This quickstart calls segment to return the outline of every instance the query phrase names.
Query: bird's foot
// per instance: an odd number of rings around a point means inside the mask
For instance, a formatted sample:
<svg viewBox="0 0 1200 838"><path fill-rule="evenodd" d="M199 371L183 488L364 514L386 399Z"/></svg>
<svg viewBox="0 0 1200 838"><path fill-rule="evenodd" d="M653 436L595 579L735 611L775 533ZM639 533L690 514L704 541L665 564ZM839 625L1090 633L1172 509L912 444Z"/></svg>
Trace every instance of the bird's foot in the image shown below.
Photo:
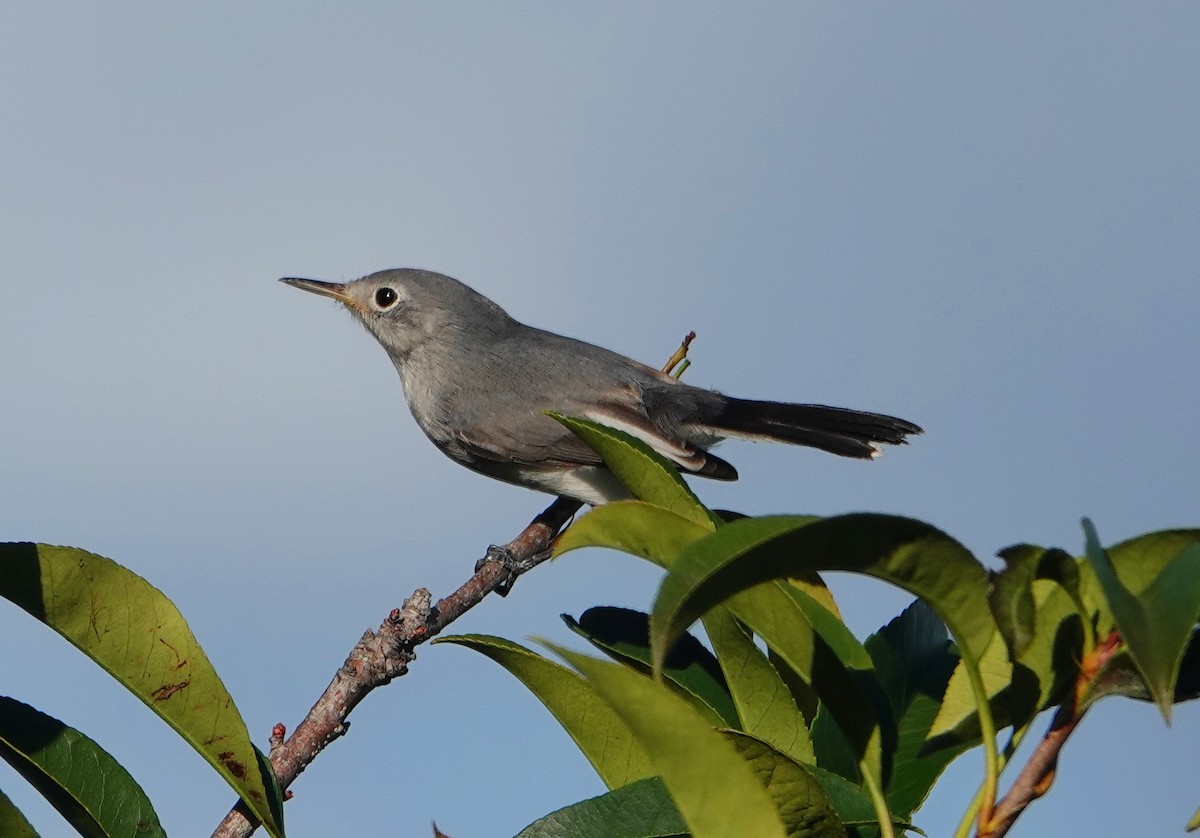
<svg viewBox="0 0 1200 838"><path fill-rule="evenodd" d="M507 596L519 575L535 566L544 559L544 554L537 554L528 558L519 558L513 551L506 547L494 545L489 545L485 557L476 562L475 571L479 571L489 562L498 562L506 572L505 578L495 589L500 596Z"/></svg>

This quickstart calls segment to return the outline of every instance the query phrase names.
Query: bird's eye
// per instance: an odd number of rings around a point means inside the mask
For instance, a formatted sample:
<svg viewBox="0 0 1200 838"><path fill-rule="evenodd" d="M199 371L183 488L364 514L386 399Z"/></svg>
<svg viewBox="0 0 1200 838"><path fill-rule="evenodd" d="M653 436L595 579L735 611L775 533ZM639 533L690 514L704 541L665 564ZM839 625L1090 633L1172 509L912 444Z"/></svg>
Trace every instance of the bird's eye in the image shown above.
<svg viewBox="0 0 1200 838"><path fill-rule="evenodd" d="M374 293L374 301L377 308L381 310L385 310L395 305L398 299L398 296L395 290L389 287L381 287Z"/></svg>

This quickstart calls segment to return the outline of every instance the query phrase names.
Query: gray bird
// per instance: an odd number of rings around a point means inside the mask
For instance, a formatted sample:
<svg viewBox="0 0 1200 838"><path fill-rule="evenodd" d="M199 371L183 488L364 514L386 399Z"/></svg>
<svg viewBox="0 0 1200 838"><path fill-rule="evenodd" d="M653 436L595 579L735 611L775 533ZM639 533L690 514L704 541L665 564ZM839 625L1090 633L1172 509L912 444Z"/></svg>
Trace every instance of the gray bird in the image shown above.
<svg viewBox="0 0 1200 838"><path fill-rule="evenodd" d="M903 444L907 436L923 432L917 425L895 417L826 406L739 399L686 384L658 370L608 350L517 322L490 299L449 276L417 269L391 269L344 284L288 277L281 282L340 301L380 342L399 372L409 407L420 428L443 453L472 470L500 480L595 505L631 496L593 450L544 411L589 419L630 433L672 462L682 472L720 480L736 480L734 467L708 449L726 437L776 441L813 447L847 457L872 458L880 454L880 443Z"/></svg>

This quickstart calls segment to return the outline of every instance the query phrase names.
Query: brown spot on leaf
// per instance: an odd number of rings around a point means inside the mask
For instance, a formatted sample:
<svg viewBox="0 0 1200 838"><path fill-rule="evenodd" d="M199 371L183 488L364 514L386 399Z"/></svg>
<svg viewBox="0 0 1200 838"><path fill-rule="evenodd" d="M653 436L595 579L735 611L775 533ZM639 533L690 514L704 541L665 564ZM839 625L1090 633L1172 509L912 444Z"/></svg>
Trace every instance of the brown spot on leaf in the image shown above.
<svg viewBox="0 0 1200 838"><path fill-rule="evenodd" d="M155 701L160 701L169 699L177 692L187 687L191 681L185 680L174 684L165 684L154 690L151 694Z"/></svg>
<svg viewBox="0 0 1200 838"><path fill-rule="evenodd" d="M239 779L244 779L246 775L246 768L244 764L234 758L234 753L231 751L225 751L217 754L222 763L233 775Z"/></svg>
<svg viewBox="0 0 1200 838"><path fill-rule="evenodd" d="M182 657L176 648L162 638L158 638L158 642L167 647L175 657L175 662L172 667L173 669L177 670L187 666L188 663L187 659Z"/></svg>

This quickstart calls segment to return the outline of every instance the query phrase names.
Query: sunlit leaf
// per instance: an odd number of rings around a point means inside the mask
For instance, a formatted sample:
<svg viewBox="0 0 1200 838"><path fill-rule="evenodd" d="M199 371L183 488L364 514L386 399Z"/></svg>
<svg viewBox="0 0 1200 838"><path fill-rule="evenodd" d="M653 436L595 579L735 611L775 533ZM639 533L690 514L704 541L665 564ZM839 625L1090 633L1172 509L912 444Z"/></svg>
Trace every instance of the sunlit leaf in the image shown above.
<svg viewBox="0 0 1200 838"><path fill-rule="evenodd" d="M556 557L575 549L594 546L614 549L647 559L662 567L669 567L686 546L712 533L711 529L667 510L642 501L616 501L597 507L574 522L556 541L553 552Z"/></svg>
<svg viewBox="0 0 1200 838"><path fill-rule="evenodd" d="M543 703L573 740L607 786L614 789L653 775L655 770L647 755L625 722L596 691L591 684L575 672L520 645L497 637L482 635L457 635L438 638L434 643L461 645L486 655L514 675Z"/></svg>
<svg viewBox="0 0 1200 838"><path fill-rule="evenodd" d="M39 838L38 833L24 816L4 793L0 790L0 836L7 838Z"/></svg>
<svg viewBox="0 0 1200 838"><path fill-rule="evenodd" d="M886 774L884 740L893 736L889 710L876 694L871 660L858 643L845 640L849 632L823 607L800 590L781 582L767 582L732 595L724 606L766 644L778 659L776 665L786 666L800 679L811 685L816 694L832 712L838 726L845 734L856 768L882 792L883 778ZM847 660L842 659L818 629L828 630L833 622L841 628L829 632L831 642L845 646L845 654L863 668L856 671Z"/></svg>
<svg viewBox="0 0 1200 838"><path fill-rule="evenodd" d="M811 571L846 570L866 573L896 584L925 599L953 632L961 648L969 650L968 664L974 666L996 630L987 605L987 579L984 569L961 544L927 524L909 519L865 513L815 521L807 517L782 516L735 521L685 549L662 583L652 614L652 644L656 650L666 648L674 636L715 604L729 599L737 615L759 635L766 636L732 604L750 586ZM846 713L842 704L822 698L833 713ZM863 756L869 755L861 741L853 746ZM838 652L853 667L855 661Z"/></svg>
<svg viewBox="0 0 1200 838"><path fill-rule="evenodd" d="M515 838L685 838L687 827L661 780L654 777L637 781L604 794L560 809L541 818L521 831Z"/></svg>
<svg viewBox="0 0 1200 838"><path fill-rule="evenodd" d="M1200 529L1178 529L1147 533L1110 546L1105 551L1118 579L1131 594L1138 596L1157 578L1163 569L1185 549L1200 542ZM1083 560L1078 563L1081 597L1088 612L1095 615L1097 637L1104 637L1116 626L1106 595L1085 552Z"/></svg>
<svg viewBox="0 0 1200 838"><path fill-rule="evenodd" d="M1200 544L1194 542L1184 548L1137 594L1133 593L1118 576L1111 559L1101 546L1091 521L1083 520L1088 557L1110 608L1117 628L1134 662L1165 719L1169 722L1175 686L1186 647L1200 612Z"/></svg>
<svg viewBox="0 0 1200 838"><path fill-rule="evenodd" d="M951 630L966 656L979 659L996 627L987 604L987 577L984 569L961 544L935 528L913 519L870 514L853 514L815 521L807 516L780 516L746 519L729 524L686 549L661 586L652 615L653 643L666 642L715 604L739 591L771 579L785 578L812 571L837 570L861 572L897 584L928 602Z"/></svg>
<svg viewBox="0 0 1200 838"><path fill-rule="evenodd" d="M979 742L980 731L977 719L977 700L965 665L960 659L950 678L937 714L929 732L930 743L922 752L926 753L956 743L975 744ZM1007 719L1003 711L1005 703L997 700L1012 682L1013 668L1003 639L997 631L977 665L988 697L997 715L998 725L1003 726Z"/></svg>
<svg viewBox="0 0 1200 838"><path fill-rule="evenodd" d="M840 723L850 726L861 758L865 758L875 776L881 777L883 763L878 725L871 704L825 643L819 642L800 603L808 603L832 635L858 645L825 605L806 595L807 586L795 590L786 583L771 582L739 594L731 605L740 619L759 635L800 679L811 684L814 664L819 664L827 674L820 681L828 701L839 709ZM607 503L582 517L559 539L558 553L584 546L607 546L640 555L666 568L673 566L681 552L710 533L697 524L641 501ZM858 648L858 661L869 670L870 658ZM818 579L811 583L824 590Z"/></svg>
<svg viewBox="0 0 1200 838"><path fill-rule="evenodd" d="M997 631L979 666L997 727L1025 725L1040 711L1058 705L1076 682L1083 651L1081 622L1077 607L1059 583L1035 578L1030 588L1035 607L1032 638L1015 665L1011 662L1006 642ZM948 747L978 744L980 735L975 696L964 666L960 661L950 680L923 753L932 753Z"/></svg>
<svg viewBox="0 0 1200 838"><path fill-rule="evenodd" d="M594 659L557 647L551 647L583 675L633 731L669 791L694 838L783 838L788 834L775 805L752 770L735 749L689 702L659 683L624 666Z"/></svg>
<svg viewBox="0 0 1200 838"><path fill-rule="evenodd" d="M168 723L222 775L272 835L282 836L282 801L267 762L257 753L235 704L175 605L145 580L111 560L79 549L22 543L0 544L0 594L52 628L91 658Z"/></svg>
<svg viewBox="0 0 1200 838"><path fill-rule="evenodd" d="M748 633L727 609L717 607L704 616L704 626L715 651L736 707L742 730L768 743L781 752L799 762L815 763L813 747L806 722L795 701L792 693L778 671Z"/></svg>
<svg viewBox="0 0 1200 838"><path fill-rule="evenodd" d="M591 421L549 412L551 416L563 424L596 451L625 487L637 498L675 513L711 530L720 524L720 519L702 504L680 476L676 468L663 457L652 450L647 444L625 432Z"/></svg>

